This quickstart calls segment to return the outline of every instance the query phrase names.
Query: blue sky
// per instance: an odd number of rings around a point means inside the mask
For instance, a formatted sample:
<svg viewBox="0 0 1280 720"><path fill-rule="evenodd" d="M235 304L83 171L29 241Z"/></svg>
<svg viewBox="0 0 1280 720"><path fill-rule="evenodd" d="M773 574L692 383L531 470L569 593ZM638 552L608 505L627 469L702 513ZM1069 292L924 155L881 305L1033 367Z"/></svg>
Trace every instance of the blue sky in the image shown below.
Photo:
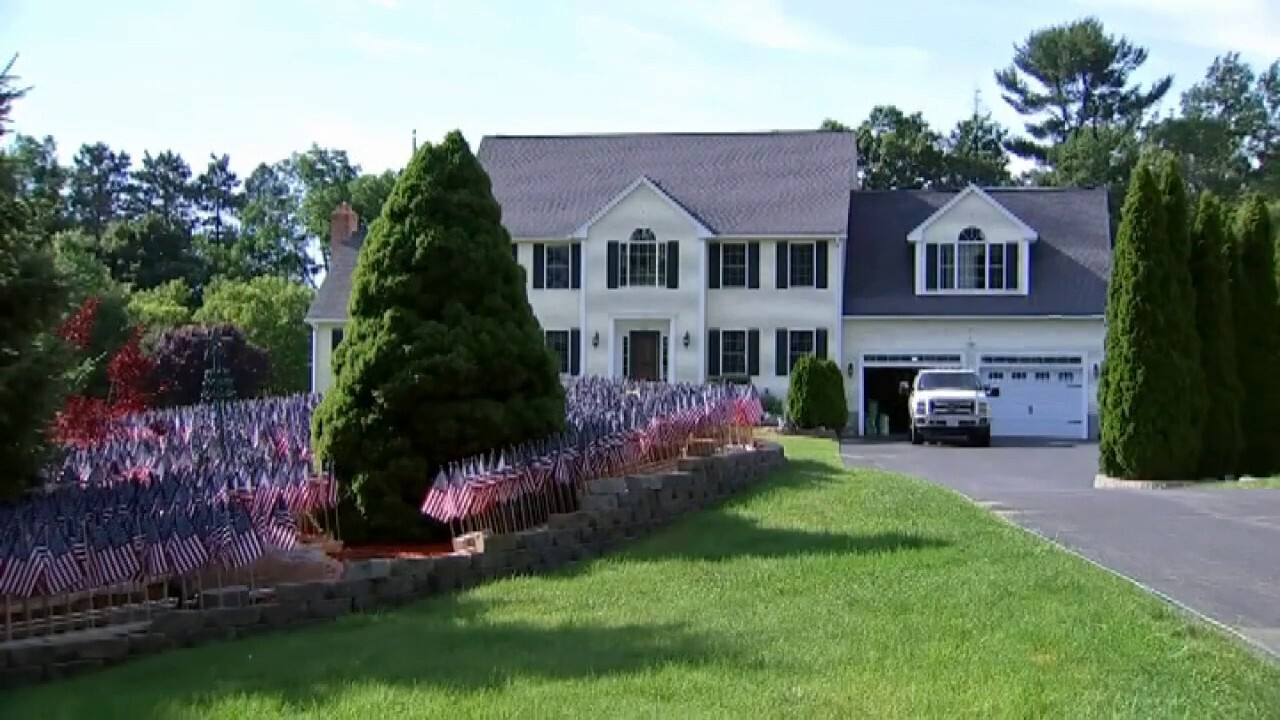
<svg viewBox="0 0 1280 720"><path fill-rule="evenodd" d="M136 155L172 148L200 167L210 152L227 152L240 173L316 142L345 149L368 171L402 166L410 152L411 130L428 140L459 127L475 147L483 134L810 128L829 116L855 124L878 102L922 111L937 128L946 129L972 110L975 88L999 120L1015 126L1018 118L1000 100L991 72L1009 63L1013 44L1041 26L1096 13L1110 29L1148 47L1152 56L1142 77L1173 72L1176 92L1201 76L1214 55L1235 48L1258 66L1280 55L1280 3L1273 0L827 0L262 0L178 1L0 0L0 54L21 53L16 70L35 90L15 109L14 124L19 132L54 135L67 159L82 142L100 140Z"/></svg>

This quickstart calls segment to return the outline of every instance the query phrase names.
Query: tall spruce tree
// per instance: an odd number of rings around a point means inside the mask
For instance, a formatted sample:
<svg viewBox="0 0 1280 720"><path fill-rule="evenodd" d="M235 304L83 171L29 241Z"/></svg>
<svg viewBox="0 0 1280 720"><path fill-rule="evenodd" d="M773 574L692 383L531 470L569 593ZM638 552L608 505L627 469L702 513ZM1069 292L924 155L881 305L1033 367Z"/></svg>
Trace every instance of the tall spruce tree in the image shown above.
<svg viewBox="0 0 1280 720"><path fill-rule="evenodd" d="M1240 416L1241 389L1236 359L1236 336L1230 284L1234 245L1225 229L1222 203L1213 193L1205 192L1200 196L1193 226L1191 267L1196 299L1196 321L1200 342L1200 365L1206 385L1207 404L1201 427L1201 448L1198 477L1219 478L1236 472L1243 444Z"/></svg>
<svg viewBox="0 0 1280 720"><path fill-rule="evenodd" d="M1280 426L1274 419L1275 408L1280 406L1280 292L1277 287L1276 255L1265 201L1257 194L1246 197L1236 213L1234 230L1238 256L1233 278L1234 290L1237 358L1243 391L1240 415L1244 430L1244 445L1240 465L1241 474L1266 475L1280 472Z"/></svg>
<svg viewBox="0 0 1280 720"><path fill-rule="evenodd" d="M510 254L511 238L501 223L501 212L486 174L460 133L454 130L440 143L421 146L399 178L378 219L372 222L353 275L349 322L334 360L335 382L313 415L313 430L318 458L330 463L351 492L341 528L346 539L357 541L409 541L426 539L437 531L418 511L429 483L443 464L555 433L564 426L565 400L556 361L545 345L543 332L529 305L523 273Z"/></svg>
<svg viewBox="0 0 1280 720"><path fill-rule="evenodd" d="M1187 469L1176 443L1186 442L1187 429L1172 419L1182 417L1179 374L1184 372L1183 363L1170 360L1179 356L1178 338L1171 336L1163 316L1174 304L1171 262L1162 193L1147 163L1140 164L1132 175L1113 252L1113 264L1107 310L1105 391L1101 395L1100 471L1114 477L1154 480L1173 479L1185 476Z"/></svg>
<svg viewBox="0 0 1280 720"><path fill-rule="evenodd" d="M1174 382L1166 391L1181 401L1170 406L1176 412L1166 420L1166 431L1173 435L1175 452L1184 478L1196 477L1201 449L1201 428L1207 408L1206 380L1201 362L1201 345L1196 319L1196 293L1191 271L1192 252L1190 231L1191 221L1186 190L1176 158L1166 155L1160 166L1159 180L1165 218L1170 306L1160 316L1165 325L1164 332L1176 352L1167 361L1178 364L1179 372L1169 378Z"/></svg>

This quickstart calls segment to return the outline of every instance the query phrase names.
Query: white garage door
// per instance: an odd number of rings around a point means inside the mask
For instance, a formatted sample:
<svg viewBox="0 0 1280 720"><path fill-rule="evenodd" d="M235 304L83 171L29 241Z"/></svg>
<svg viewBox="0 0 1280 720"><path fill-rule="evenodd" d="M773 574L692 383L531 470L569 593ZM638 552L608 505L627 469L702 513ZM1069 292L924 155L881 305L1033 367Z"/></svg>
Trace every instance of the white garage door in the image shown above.
<svg viewBox="0 0 1280 720"><path fill-rule="evenodd" d="M1074 356L1030 357L983 356L980 371L985 383L1000 388L1000 397L991 399L992 435L1010 437L1085 438L1087 430L1085 423L1085 384L1082 358Z"/></svg>

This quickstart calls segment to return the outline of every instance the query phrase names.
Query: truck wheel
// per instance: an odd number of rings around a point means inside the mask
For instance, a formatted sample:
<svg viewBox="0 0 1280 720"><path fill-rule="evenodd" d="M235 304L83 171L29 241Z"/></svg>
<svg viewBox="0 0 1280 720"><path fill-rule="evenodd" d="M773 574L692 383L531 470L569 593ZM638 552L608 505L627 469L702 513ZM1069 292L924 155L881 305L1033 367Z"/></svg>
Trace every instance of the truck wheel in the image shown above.
<svg viewBox="0 0 1280 720"><path fill-rule="evenodd" d="M921 434L917 430L913 423L910 427L910 440L912 445L919 445L923 444L924 440Z"/></svg>

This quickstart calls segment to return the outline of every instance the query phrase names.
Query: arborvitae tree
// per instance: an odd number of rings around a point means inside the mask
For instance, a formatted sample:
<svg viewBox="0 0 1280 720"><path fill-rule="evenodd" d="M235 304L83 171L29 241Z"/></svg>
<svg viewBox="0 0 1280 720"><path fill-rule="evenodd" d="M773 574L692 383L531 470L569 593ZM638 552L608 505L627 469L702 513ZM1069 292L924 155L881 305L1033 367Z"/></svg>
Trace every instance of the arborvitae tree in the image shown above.
<svg viewBox="0 0 1280 720"><path fill-rule="evenodd" d="M1166 327L1164 331L1176 353L1167 360L1178 365L1179 371L1169 379L1176 383L1167 389L1168 394L1180 400L1169 405L1174 412L1165 422L1165 431L1170 434L1174 443L1171 450L1175 453L1184 478L1194 477L1198 469L1201 443L1201 428L1207 408L1206 382L1201 361L1201 345L1196 320L1196 295L1191 270L1192 253L1190 232L1191 220L1186 192L1177 161L1173 156L1166 156L1161 165L1158 181L1161 189L1165 218L1170 303L1160 315Z"/></svg>
<svg viewBox="0 0 1280 720"><path fill-rule="evenodd" d="M1206 192L1200 197L1193 227L1191 267L1196 299L1196 321L1200 342L1200 368L1206 383L1207 404L1201 427L1201 450L1198 477L1219 478L1235 473L1243 444L1240 414L1241 389L1236 359L1235 325L1231 294L1231 263L1234 253L1234 245L1225 229L1222 204L1214 194Z"/></svg>
<svg viewBox="0 0 1280 720"><path fill-rule="evenodd" d="M1180 354L1179 338L1170 333L1164 316L1174 304L1170 254L1162 193L1146 163L1139 165L1131 177L1113 253L1113 264L1107 310L1105 391L1101 396L1100 470L1106 475L1131 479L1159 480L1184 478L1192 469L1186 468L1176 444L1186 442L1186 427L1170 424L1182 415L1183 363L1169 361Z"/></svg>
<svg viewBox="0 0 1280 720"><path fill-rule="evenodd" d="M420 503L433 476L445 463L552 434L565 426L565 400L556 361L546 347L543 332L529 305L523 274L510 253L511 238L501 224L501 209L492 194L490 181L460 133L454 130L440 143L422 145L400 176L379 217L371 225L353 275L348 324L334 360L335 382L313 415L313 435L319 460L330 463L347 488L342 524L343 539L355 541L408 541L426 539L439 530L420 515Z"/></svg>
<svg viewBox="0 0 1280 720"><path fill-rule="evenodd" d="M1238 254L1236 267L1233 273L1237 359L1243 391L1240 414L1244 432L1244 447L1240 464L1241 474L1266 475L1280 471L1280 425L1274 418L1275 408L1280 405L1280 298L1277 287L1276 257L1266 205L1261 197L1252 195L1244 200L1237 212L1234 229Z"/></svg>

